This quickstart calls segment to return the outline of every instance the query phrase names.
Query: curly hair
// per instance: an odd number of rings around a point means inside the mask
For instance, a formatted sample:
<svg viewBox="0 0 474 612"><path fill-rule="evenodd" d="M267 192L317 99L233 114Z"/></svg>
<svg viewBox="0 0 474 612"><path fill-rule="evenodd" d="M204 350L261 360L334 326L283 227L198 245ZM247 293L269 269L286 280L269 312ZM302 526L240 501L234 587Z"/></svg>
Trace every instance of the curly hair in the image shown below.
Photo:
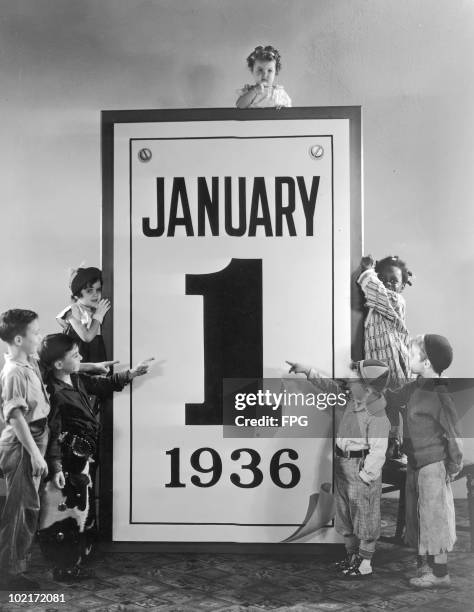
<svg viewBox="0 0 474 612"><path fill-rule="evenodd" d="M253 50L247 58L247 63L250 70L252 71L255 63L257 60L264 61L275 61L275 65L276 73L280 71L282 66L281 59L281 55L277 49L270 45L265 46L259 45Z"/></svg>
<svg viewBox="0 0 474 612"><path fill-rule="evenodd" d="M407 267L406 263L402 260L396 255L392 256L388 256L376 262L375 271L380 277L388 267L393 266L399 268L401 272L402 276L402 286L404 287L407 285L411 286L412 284L410 279L413 275L411 271Z"/></svg>

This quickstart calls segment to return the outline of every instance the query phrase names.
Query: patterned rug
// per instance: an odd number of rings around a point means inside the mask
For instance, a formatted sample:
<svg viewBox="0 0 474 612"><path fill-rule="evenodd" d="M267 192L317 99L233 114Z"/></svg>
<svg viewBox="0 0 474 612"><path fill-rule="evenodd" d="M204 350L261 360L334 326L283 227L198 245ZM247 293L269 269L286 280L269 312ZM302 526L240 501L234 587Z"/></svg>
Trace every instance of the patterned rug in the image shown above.
<svg viewBox="0 0 474 612"><path fill-rule="evenodd" d="M64 594L65 603L9 603L9 593L0 592L0 611L16 610L42 612L107 612L124 611L191 612L204 611L235 612L290 611L294 612L325 611L369 611L394 610L401 612L411 610L462 612L474 609L474 556L470 551L469 533L459 531L456 549L450 556L449 562L452 584L451 589L418 591L409 586L408 579L414 575L415 566L413 557L405 547L380 541L374 562L375 575L362 581L347 581L338 577L330 565L341 555L341 546L324 547L322 552L313 556L295 554L290 547L287 555L215 554L185 553L98 553L91 566L96 575L95 579L69 586L54 581L37 548L33 548L32 575L48 590L43 592ZM395 530L397 499L382 499L383 536L392 536ZM456 500L457 524L467 526L467 501Z"/></svg>

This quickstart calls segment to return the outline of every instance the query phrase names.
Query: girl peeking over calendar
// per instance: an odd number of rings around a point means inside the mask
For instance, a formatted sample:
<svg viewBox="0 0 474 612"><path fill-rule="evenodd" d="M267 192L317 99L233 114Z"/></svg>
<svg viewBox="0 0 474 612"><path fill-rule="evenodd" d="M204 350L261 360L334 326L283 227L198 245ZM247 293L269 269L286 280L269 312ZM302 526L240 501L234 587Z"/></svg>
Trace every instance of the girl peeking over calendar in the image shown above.
<svg viewBox="0 0 474 612"><path fill-rule="evenodd" d="M281 69L281 55L277 49L269 45L264 47L260 45L255 48L247 58L247 63L254 80L254 84L246 84L238 92L238 98L236 102L236 107L241 109L252 108L271 108L292 107L291 100L282 85L276 84L275 80Z"/></svg>

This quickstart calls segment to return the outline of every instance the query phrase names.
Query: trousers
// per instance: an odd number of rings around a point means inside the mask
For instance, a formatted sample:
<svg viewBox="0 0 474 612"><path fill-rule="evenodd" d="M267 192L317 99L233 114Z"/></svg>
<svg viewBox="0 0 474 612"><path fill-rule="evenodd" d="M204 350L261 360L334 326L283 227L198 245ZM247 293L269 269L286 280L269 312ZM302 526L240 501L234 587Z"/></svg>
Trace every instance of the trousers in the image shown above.
<svg viewBox="0 0 474 612"><path fill-rule="evenodd" d="M40 504L39 495L40 477L33 477L30 454L19 441L0 443L0 466L6 482L6 494L5 503L0 520L0 574L17 574L25 571L27 556L37 528ZM43 456L45 454L49 433L47 425L29 427L34 439Z"/></svg>

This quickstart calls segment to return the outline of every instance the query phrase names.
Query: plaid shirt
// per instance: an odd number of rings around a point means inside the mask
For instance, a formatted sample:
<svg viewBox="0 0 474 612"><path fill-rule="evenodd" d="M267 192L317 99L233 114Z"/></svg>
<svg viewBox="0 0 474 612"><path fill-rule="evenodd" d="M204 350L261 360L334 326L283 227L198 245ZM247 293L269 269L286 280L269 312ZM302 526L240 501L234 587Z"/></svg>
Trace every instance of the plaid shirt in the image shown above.
<svg viewBox="0 0 474 612"><path fill-rule="evenodd" d="M401 294L387 289L377 276L376 271L372 268L362 272L357 281L361 288L366 299L366 305L369 310L365 320L364 347L365 358L377 359L386 363L390 370L389 388L396 388L405 383L407 378L411 377L408 358L410 337L405 323L406 311L405 300Z"/></svg>

